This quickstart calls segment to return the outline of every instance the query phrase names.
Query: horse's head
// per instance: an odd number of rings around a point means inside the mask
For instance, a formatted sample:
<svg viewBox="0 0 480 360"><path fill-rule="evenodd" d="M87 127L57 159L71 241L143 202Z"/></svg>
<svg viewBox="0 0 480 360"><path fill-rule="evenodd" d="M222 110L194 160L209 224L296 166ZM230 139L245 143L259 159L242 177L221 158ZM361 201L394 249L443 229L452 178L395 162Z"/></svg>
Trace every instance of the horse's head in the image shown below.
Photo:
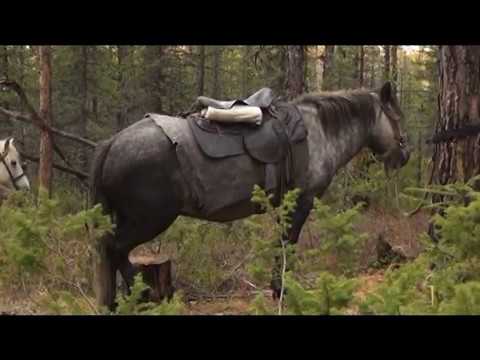
<svg viewBox="0 0 480 360"><path fill-rule="evenodd" d="M20 155L14 145L14 138L9 138L5 140L0 140L0 185L17 190L30 189L30 183L24 171L26 166L22 163Z"/></svg>
<svg viewBox="0 0 480 360"><path fill-rule="evenodd" d="M402 167L408 162L410 155L407 146L406 137L401 128L401 122L403 115L395 95L393 94L392 87L390 82L386 82L379 91L373 94L378 101L375 107L375 111L376 117L369 143L369 146L375 154L378 157L384 162L386 170L391 169L397 169Z"/></svg>

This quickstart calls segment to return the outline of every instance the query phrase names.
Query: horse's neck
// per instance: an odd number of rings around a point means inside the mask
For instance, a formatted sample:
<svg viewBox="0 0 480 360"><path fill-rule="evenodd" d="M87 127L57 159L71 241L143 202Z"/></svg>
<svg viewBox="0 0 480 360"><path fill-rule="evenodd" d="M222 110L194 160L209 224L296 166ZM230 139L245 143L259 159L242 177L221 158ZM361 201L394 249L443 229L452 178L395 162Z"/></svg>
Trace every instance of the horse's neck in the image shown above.
<svg viewBox="0 0 480 360"><path fill-rule="evenodd" d="M352 121L350 128L343 129L337 137L330 136L328 140L336 151L333 157L334 158L333 165L336 170L342 168L366 146L369 134L368 130L363 127L365 126L358 121Z"/></svg>
<svg viewBox="0 0 480 360"><path fill-rule="evenodd" d="M311 158L325 164L312 164L318 166L328 165L327 167L335 172L344 166L367 145L368 138L370 133L370 129L365 126L368 126L357 119L348 122L349 126L340 130L339 134L335 136L326 133L322 125L321 119L319 119L316 110L310 108L303 111L305 122L309 132L309 145Z"/></svg>

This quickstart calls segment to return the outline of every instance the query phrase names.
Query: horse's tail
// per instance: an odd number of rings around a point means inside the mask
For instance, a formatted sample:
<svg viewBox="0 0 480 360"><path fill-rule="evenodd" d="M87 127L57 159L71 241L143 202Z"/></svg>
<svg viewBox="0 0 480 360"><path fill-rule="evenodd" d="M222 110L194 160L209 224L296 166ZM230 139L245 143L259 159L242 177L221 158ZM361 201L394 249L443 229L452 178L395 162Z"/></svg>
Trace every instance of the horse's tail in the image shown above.
<svg viewBox="0 0 480 360"><path fill-rule="evenodd" d="M110 251L113 238L112 233L106 233L96 244L97 255L95 261L94 282L97 305L101 306L105 306L111 310L114 308L116 289L116 268L113 261L111 251ZM110 149L113 142L113 138L97 145L94 159L91 170L90 179L90 206L101 204L104 213L113 216L113 210L110 205L108 199L103 190L103 170L104 164Z"/></svg>
<svg viewBox="0 0 480 360"><path fill-rule="evenodd" d="M101 204L103 208L104 213L111 213L111 209L107 198L102 190L103 185L102 181L103 175L103 169L106 158L113 143L113 138L102 142L98 144L95 153L94 160L92 166L90 177L91 181L90 186L90 205L92 206L97 204Z"/></svg>

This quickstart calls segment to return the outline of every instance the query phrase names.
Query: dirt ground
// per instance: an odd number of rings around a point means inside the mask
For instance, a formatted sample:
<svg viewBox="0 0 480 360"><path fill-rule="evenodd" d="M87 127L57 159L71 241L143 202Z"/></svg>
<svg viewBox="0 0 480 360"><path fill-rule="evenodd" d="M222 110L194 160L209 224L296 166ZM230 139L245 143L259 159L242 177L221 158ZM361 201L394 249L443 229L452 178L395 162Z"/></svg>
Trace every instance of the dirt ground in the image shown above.
<svg viewBox="0 0 480 360"><path fill-rule="evenodd" d="M408 257L415 257L420 250L418 235L425 231L427 226L428 216L421 213L411 218L407 218L388 214L379 209L370 209L362 224L358 226L359 231L369 233L372 240L381 233L392 246L401 248ZM271 292L266 289L256 289L247 285L240 289L233 291L232 294L218 296L214 298L202 298L186 301L186 314L193 315L250 315L253 300L260 290L264 293L266 299L271 299ZM7 315L34 315L35 301L33 294L28 298L23 297L18 294L14 295L2 293L0 288L0 314ZM383 271L371 271L359 275L360 287L357 291L357 296L363 298L379 284L383 281ZM302 234L300 241L300 246L313 245L318 239L309 231L307 223L306 229ZM352 308L348 313L353 315L358 314L358 309ZM141 259L141 262L148 262L148 259Z"/></svg>

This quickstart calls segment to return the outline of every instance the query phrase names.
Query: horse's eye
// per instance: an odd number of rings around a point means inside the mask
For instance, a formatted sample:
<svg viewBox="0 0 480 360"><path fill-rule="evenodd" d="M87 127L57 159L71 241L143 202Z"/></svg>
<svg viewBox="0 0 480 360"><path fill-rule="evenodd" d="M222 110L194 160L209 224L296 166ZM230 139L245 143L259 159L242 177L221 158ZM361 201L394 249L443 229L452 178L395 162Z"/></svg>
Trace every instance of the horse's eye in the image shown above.
<svg viewBox="0 0 480 360"><path fill-rule="evenodd" d="M16 167L17 165L17 161L13 160L12 159L11 164L12 167Z"/></svg>

